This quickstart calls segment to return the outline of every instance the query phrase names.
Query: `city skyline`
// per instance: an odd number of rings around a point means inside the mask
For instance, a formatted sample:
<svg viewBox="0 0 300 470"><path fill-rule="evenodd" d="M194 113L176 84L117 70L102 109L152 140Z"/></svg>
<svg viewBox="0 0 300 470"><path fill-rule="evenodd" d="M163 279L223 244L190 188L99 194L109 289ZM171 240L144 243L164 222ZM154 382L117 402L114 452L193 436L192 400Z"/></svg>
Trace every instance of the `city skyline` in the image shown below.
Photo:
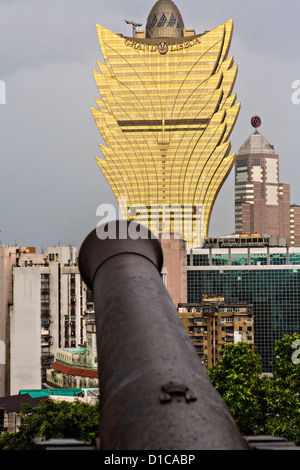
<svg viewBox="0 0 300 470"><path fill-rule="evenodd" d="M100 204L116 202L111 190L99 171L93 157L101 156L98 145L99 135L90 109L98 95L92 71L97 69L99 47L96 31L96 23L127 36L131 35L131 27L124 20L134 20L146 24L147 15L155 2L151 1L142 4L134 0L125 3L115 0L106 5L94 0L57 2L29 0L8 2L0 1L2 39L1 46L2 66L0 78L6 84L6 101L0 107L2 135L0 147L2 160L0 182L1 186L0 239L3 244L37 246L38 250L59 244L79 247L85 236L99 222L95 212ZM195 28L197 34L233 18L234 30L230 52L239 68L235 89L242 109L231 137L232 152L236 152L252 131L250 120L253 115L259 115L262 120L261 132L276 149L280 157L280 172L282 183L291 183L291 203L300 202L300 190L297 180L300 164L297 159L297 129L300 118L300 107L292 103L292 83L299 79L297 59L298 32L296 22L300 6L294 5L288 8L278 1L253 1L242 5L236 0L225 2L218 0L211 3L177 0L176 4L182 14L186 27ZM232 171L219 194L212 215L209 236L234 232L234 175Z"/></svg>

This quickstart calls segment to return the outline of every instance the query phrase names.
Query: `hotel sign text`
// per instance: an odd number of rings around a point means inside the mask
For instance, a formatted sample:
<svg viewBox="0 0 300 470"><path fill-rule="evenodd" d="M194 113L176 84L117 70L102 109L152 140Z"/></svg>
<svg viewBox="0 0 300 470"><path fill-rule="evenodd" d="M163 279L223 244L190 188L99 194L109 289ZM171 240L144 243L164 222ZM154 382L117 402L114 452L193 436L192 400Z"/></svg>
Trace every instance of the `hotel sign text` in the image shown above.
<svg viewBox="0 0 300 470"><path fill-rule="evenodd" d="M165 54L168 52L176 51L188 48L201 43L200 39L196 38L191 39L187 39L181 43L173 44L168 44L163 41L158 44L148 44L139 42L132 39L125 39L125 45L139 50L153 52L157 51L161 54Z"/></svg>

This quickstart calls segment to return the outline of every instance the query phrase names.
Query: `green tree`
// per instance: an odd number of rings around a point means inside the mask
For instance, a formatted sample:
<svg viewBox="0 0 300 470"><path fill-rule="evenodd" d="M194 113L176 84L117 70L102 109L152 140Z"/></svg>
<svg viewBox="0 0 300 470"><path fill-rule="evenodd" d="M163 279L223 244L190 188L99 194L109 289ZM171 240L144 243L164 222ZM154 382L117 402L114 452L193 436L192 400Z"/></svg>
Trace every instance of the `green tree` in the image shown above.
<svg viewBox="0 0 300 470"><path fill-rule="evenodd" d="M247 435L255 434L258 428L260 428L263 420L265 411L264 394L267 379L261 377L262 368L261 363L261 357L255 351L253 347L242 341L235 345L231 344L225 349L220 350L221 360L208 370L210 379L216 390L220 393L239 428L242 434Z"/></svg>
<svg viewBox="0 0 300 470"><path fill-rule="evenodd" d="M0 437L0 449L12 449L17 450L30 449L34 448L34 439L37 437L47 440L53 438L72 438L92 443L93 444L98 433L99 415L99 401L94 406L77 400L70 402L65 401L59 402L55 402L46 398L35 408L29 405L24 405L22 409L21 418L21 424L17 433L6 433Z"/></svg>
<svg viewBox="0 0 300 470"><path fill-rule="evenodd" d="M298 357L298 351L300 347L300 341L298 332L292 335L284 335L282 339L276 341L273 354L276 358L274 369L274 379L279 382L283 382L285 387L287 386L299 393L300 385L300 361Z"/></svg>
<svg viewBox="0 0 300 470"><path fill-rule="evenodd" d="M250 345L241 342L236 345L230 345L225 349L220 351L222 360L209 369L209 376L214 386L222 396L229 410L240 429L241 433L245 435L255 435L263 434L283 437L295 443L300 445L300 365L298 361L296 348L299 347L299 335L296 333L290 336L286 335L275 343L274 352L275 359L273 376L262 375L261 358Z"/></svg>
<svg viewBox="0 0 300 470"><path fill-rule="evenodd" d="M300 444L300 364L298 363L297 352L299 345L299 334L295 333L292 335L286 335L275 343L274 352L275 360L272 382L267 394L266 399L268 403L268 413L263 432L276 436L286 437L290 441Z"/></svg>

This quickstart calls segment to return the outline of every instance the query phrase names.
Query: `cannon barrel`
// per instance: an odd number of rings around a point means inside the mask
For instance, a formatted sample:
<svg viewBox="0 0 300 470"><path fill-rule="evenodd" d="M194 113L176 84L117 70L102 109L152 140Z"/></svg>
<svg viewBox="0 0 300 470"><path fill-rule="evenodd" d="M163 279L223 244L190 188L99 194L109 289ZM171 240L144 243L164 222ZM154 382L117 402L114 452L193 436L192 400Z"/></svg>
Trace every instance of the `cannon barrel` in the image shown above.
<svg viewBox="0 0 300 470"><path fill-rule="evenodd" d="M248 449L248 445L238 429L222 399L212 385L166 289L161 278L163 255L159 241L144 227L128 221L114 221L105 225L108 235L116 230L116 236L100 239L98 229L94 229L84 240L79 253L79 267L83 280L93 293L95 307L100 396L100 414L99 437L102 450L183 450Z"/></svg>

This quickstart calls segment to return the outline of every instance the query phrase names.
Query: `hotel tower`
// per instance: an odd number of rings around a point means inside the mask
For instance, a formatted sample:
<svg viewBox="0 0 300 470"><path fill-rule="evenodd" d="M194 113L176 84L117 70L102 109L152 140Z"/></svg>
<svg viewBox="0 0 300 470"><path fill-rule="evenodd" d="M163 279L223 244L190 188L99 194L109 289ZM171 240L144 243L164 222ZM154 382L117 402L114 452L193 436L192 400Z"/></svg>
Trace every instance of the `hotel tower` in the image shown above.
<svg viewBox="0 0 300 470"><path fill-rule="evenodd" d="M284 239L287 246L300 246L300 205L290 203L290 184L280 183L279 176L279 155L275 153L275 149L257 129L261 123L260 117L254 116L250 122L256 121L260 124L251 124L256 128L240 148L236 157L235 168L235 234L242 234L243 237L252 235L269 236L280 240L281 245Z"/></svg>
<svg viewBox="0 0 300 470"><path fill-rule="evenodd" d="M103 158L96 157L97 163L116 196L123 218L136 220L146 225L157 235L165 232L180 233L189 247L201 245L201 241L208 233L210 217L218 193L234 164L235 155L230 153L231 147L229 139L239 112L240 104L235 104L236 95L232 93L237 73L237 67L233 65L233 58L228 56L233 30L232 19L212 30L196 34L194 30L185 28L180 12L172 0L158 0L149 13L145 31L137 30L133 24L133 37L126 37L97 24L97 34L105 63L98 62L100 71L93 71L100 98L95 99L97 107L92 108L93 116L104 141L100 146Z"/></svg>

